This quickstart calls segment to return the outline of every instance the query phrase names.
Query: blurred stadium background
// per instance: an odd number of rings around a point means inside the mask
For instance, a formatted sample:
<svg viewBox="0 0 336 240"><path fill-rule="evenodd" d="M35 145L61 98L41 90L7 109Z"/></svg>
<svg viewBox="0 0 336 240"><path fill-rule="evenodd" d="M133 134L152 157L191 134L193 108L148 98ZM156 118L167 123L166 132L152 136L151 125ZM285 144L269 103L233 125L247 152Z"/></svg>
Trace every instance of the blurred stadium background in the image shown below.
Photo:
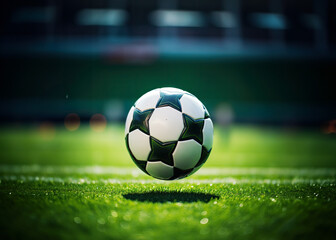
<svg viewBox="0 0 336 240"><path fill-rule="evenodd" d="M138 240L149 239L243 239L336 239L336 96L335 92L336 62L336 0L83 0L1 0L0 5L0 145L0 239L108 239ZM173 86L193 93L206 105L215 123L214 144L209 160L197 173L184 180L171 182L154 180L135 167L126 149L124 139L124 121L131 106L141 95L153 88Z"/></svg>
<svg viewBox="0 0 336 240"><path fill-rule="evenodd" d="M0 33L1 90L0 117L2 123L22 123L41 122L70 123L94 121L123 122L129 108L138 97L155 87L172 86L184 89L196 95L205 103L217 124L238 123L272 124L290 126L316 126L334 133L336 114L335 108L336 98L335 90L336 62L336 2L332 0L229 0L195 1L132 0L124 1L100 0L15 0L1 2Z"/></svg>

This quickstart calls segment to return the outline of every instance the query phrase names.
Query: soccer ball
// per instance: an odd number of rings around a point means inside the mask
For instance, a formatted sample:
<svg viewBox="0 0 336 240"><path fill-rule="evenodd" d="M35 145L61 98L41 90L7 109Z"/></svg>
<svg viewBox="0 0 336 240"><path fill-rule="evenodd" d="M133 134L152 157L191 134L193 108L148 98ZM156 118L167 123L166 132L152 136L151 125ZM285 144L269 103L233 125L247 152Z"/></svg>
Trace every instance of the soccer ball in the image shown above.
<svg viewBox="0 0 336 240"><path fill-rule="evenodd" d="M166 180L171 180L185 178L200 169L207 159L212 149L213 139L213 125L208 112L204 105L193 95L185 91L175 88L167 87L150 91L139 98L131 108L127 116L125 130L126 146L134 162L142 171L155 178Z"/></svg>

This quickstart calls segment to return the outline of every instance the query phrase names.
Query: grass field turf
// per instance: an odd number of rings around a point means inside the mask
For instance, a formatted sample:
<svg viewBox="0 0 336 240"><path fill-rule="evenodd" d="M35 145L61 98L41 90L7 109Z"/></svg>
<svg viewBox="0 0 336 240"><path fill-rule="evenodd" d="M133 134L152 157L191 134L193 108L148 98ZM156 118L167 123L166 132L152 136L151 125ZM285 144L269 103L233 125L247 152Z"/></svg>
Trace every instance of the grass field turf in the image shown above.
<svg viewBox="0 0 336 240"><path fill-rule="evenodd" d="M93 132L87 125L74 132L68 132L61 127L47 126L15 127L2 128L0 136L0 203L1 208L0 223L0 235L3 239L18 238L107 239L299 239L335 239L336 235L336 139L334 135L326 135L319 131L245 126L235 126L229 129L216 128L214 148L209 160L199 172L184 180L167 182L153 179L143 174L135 168L124 146L123 128L115 124L102 133Z"/></svg>

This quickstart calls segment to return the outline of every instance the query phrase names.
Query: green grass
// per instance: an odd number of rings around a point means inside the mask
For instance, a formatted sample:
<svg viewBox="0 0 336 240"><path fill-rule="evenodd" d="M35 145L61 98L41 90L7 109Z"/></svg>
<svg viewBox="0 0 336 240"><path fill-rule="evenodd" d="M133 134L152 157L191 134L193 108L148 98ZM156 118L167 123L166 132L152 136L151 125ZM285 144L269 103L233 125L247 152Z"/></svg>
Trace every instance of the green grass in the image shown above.
<svg viewBox="0 0 336 240"><path fill-rule="evenodd" d="M135 168L124 146L123 131L121 126L113 125L100 134L92 131L86 125L74 132L69 132L58 126L42 130L38 127L3 127L0 131L0 239L41 239L45 238L60 239L176 239L336 239L336 135L327 135L315 130L295 130L247 126L234 126L229 129L216 128L214 149L208 161L202 169L189 178L177 181L160 181L145 175Z"/></svg>
<svg viewBox="0 0 336 240"><path fill-rule="evenodd" d="M319 167L336 167L335 155L336 151L336 140L335 135L329 135L317 130L306 130L249 126L234 126L230 128L216 128L213 150L210 157L205 166L210 167L306 167L312 168ZM112 125L103 132L95 132L85 125L73 132L66 131L63 126L51 126L42 129L38 126L32 127L0 128L0 163L7 164L68 165L86 166L90 165L109 166L134 166L125 148L123 125Z"/></svg>

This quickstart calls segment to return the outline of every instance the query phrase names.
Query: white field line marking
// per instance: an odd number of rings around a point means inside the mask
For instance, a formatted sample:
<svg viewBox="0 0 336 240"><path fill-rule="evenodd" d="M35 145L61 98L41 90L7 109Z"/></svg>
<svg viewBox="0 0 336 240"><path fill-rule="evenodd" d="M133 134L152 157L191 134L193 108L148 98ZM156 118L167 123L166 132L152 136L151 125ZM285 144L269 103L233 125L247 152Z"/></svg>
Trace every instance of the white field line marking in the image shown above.
<svg viewBox="0 0 336 240"><path fill-rule="evenodd" d="M51 166L29 165L0 165L0 173L23 174L77 174L110 175L127 175L138 176L144 174L138 168L122 167L100 166ZM323 176L336 177L336 169L332 168L220 168L222 167L214 168L208 168L204 167L199 170L194 176L236 176L240 175L251 176L260 175L265 176L269 175L284 176L292 176L296 177L303 176L311 177L318 176Z"/></svg>
<svg viewBox="0 0 336 240"><path fill-rule="evenodd" d="M131 179L117 179L115 178L94 180L86 178L59 177L31 176L4 175L0 177L0 185L2 181L17 181L21 183L28 182L60 183L83 184L96 184L100 183L107 184L121 184L125 183L130 184L161 184L163 185L179 183L186 184L194 184L198 185L203 184L233 184L231 185L240 184L268 184L272 185L291 184L298 184L321 185L325 185L336 186L336 179L332 178L320 179L294 178L295 179L252 179L246 178L242 179L228 178L200 179L201 180L193 179L185 179L174 181L151 180Z"/></svg>

